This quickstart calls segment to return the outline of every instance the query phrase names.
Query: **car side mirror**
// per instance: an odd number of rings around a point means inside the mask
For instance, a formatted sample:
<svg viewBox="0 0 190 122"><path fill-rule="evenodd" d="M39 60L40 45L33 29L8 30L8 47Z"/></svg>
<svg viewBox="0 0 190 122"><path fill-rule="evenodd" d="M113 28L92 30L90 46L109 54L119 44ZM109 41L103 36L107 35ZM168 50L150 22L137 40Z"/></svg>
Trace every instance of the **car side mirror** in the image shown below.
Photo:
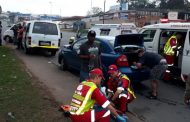
<svg viewBox="0 0 190 122"><path fill-rule="evenodd" d="M69 45L67 48L72 50L72 48L73 50L72 45Z"/></svg>

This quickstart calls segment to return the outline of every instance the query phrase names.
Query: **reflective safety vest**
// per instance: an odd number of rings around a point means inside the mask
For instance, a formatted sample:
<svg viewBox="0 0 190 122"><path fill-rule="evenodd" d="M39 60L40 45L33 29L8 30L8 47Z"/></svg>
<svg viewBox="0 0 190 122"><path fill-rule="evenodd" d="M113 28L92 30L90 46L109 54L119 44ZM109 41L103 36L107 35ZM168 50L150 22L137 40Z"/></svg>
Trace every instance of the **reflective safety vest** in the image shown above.
<svg viewBox="0 0 190 122"><path fill-rule="evenodd" d="M174 48L176 48L177 44L177 39L176 36L172 36L172 38L171 36L165 45L164 48L164 54L173 56L174 54ZM172 47L170 43L170 42L173 38L174 39L176 40L176 45Z"/></svg>
<svg viewBox="0 0 190 122"><path fill-rule="evenodd" d="M70 111L71 115L72 114L80 115L87 111L89 111L94 104L95 104L95 100L92 100L91 98L93 91L97 88L96 84L92 82L87 82L85 81L83 82L78 86L76 91L75 92L73 96L72 101L70 105L71 106Z"/></svg>
<svg viewBox="0 0 190 122"><path fill-rule="evenodd" d="M128 87L127 90L130 94L132 94L135 99L136 97L133 90L132 90L130 86L131 86L131 82L129 78L125 75L122 75L121 79L122 78L123 78L129 81Z"/></svg>

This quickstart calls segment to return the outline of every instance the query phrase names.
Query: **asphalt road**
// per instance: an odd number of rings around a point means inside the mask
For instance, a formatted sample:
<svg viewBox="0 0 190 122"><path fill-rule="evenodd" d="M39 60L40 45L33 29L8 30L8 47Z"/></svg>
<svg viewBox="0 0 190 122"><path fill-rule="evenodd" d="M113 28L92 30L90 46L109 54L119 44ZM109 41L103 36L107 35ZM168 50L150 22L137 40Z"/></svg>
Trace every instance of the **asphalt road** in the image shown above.
<svg viewBox="0 0 190 122"><path fill-rule="evenodd" d="M144 122L189 122L190 120L190 107L188 108L187 106L183 105L183 96L184 88L180 86L169 84L171 83L160 82L159 85L159 89L158 93L159 97L159 100L151 100L147 99L144 95L151 89L149 89L150 85L148 81L144 81L138 88L137 86L137 99L129 105L129 110ZM27 67L32 73L34 75L39 78L39 79L43 84L47 86L54 96L57 101L62 103L69 104L73 93L78 83L79 78L79 74L76 72L67 71L63 71L59 70L57 62L57 57L52 57L46 56L42 53L30 55L26 55L21 51L19 51L15 50L17 55L19 56L21 60L25 63ZM68 38L73 35L75 34L73 33L64 32L63 35L62 43L60 44L68 44Z"/></svg>

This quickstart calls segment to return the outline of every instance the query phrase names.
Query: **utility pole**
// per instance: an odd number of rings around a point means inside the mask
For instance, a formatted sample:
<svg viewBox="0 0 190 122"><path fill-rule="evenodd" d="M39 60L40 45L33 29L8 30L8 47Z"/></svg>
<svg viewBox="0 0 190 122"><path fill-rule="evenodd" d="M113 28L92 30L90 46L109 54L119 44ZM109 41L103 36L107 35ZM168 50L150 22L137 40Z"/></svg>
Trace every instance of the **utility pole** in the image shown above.
<svg viewBox="0 0 190 122"><path fill-rule="evenodd" d="M90 18L90 22L93 22L92 21L92 13L93 15L92 10L92 0L91 1L91 9ZM91 23L91 24L92 24L93 23Z"/></svg>
<svg viewBox="0 0 190 122"><path fill-rule="evenodd" d="M49 2L50 6L50 13L52 16L52 2L51 1Z"/></svg>
<svg viewBox="0 0 190 122"><path fill-rule="evenodd" d="M106 0L104 0L104 6L103 19L103 25L105 22L104 23L105 17L104 19L105 12L105 8Z"/></svg>
<svg viewBox="0 0 190 122"><path fill-rule="evenodd" d="M0 4L0 15L2 12L2 8Z"/></svg>
<svg viewBox="0 0 190 122"><path fill-rule="evenodd" d="M91 10L92 8L92 0L91 1Z"/></svg>
<svg viewBox="0 0 190 122"><path fill-rule="evenodd" d="M61 7L60 9L60 17L62 13L61 11Z"/></svg>

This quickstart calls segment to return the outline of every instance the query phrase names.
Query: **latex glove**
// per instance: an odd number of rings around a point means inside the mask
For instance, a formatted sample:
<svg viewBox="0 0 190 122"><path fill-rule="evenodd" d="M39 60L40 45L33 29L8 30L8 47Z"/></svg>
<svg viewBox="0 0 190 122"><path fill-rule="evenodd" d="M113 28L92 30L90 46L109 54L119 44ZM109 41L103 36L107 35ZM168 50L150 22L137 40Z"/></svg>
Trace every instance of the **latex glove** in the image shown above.
<svg viewBox="0 0 190 122"><path fill-rule="evenodd" d="M119 115L116 117L116 122L127 122L127 120Z"/></svg>

